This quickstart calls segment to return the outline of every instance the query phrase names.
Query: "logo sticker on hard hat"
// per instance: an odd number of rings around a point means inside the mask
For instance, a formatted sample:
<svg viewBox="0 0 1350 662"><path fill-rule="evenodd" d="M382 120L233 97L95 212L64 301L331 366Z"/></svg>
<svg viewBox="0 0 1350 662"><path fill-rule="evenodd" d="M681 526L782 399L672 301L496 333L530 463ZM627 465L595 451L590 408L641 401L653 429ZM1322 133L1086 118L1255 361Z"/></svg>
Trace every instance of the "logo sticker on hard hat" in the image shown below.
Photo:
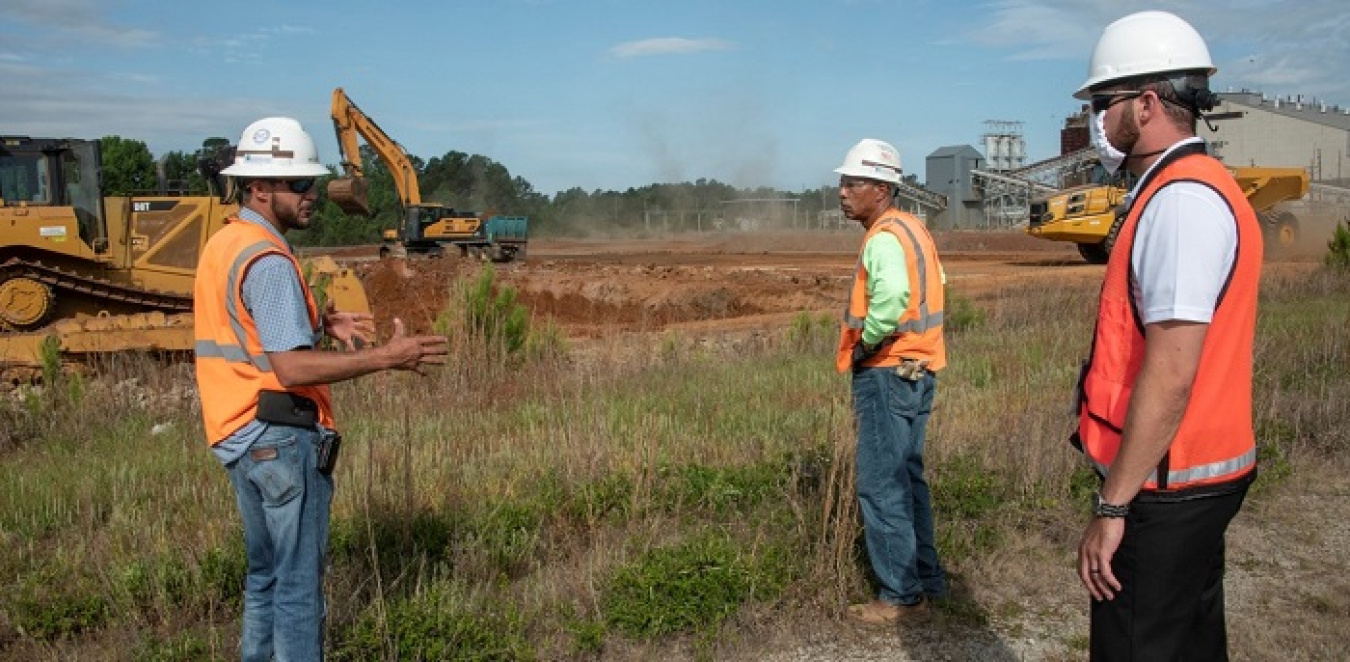
<svg viewBox="0 0 1350 662"><path fill-rule="evenodd" d="M267 128L263 127L256 130L251 138L255 144L261 144L267 142L270 138L270 132Z"/></svg>

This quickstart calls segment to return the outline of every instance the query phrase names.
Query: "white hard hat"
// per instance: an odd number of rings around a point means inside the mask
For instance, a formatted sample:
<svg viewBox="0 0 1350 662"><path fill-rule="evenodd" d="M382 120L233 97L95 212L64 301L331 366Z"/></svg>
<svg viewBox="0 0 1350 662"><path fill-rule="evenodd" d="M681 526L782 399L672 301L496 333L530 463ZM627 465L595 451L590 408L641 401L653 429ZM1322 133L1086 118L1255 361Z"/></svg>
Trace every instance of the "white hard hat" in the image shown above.
<svg viewBox="0 0 1350 662"><path fill-rule="evenodd" d="M1176 15L1162 11L1143 11L1123 17L1108 25L1097 43L1090 62L1087 79L1074 95L1077 99L1090 99L1092 90L1118 80L1158 74L1192 72L1212 76L1216 71L1204 40L1190 24Z"/></svg>
<svg viewBox="0 0 1350 662"><path fill-rule="evenodd" d="M224 175L249 178L315 177L330 174L327 168L320 163L314 141L304 130L297 120L287 117L269 117L255 121L244 129L236 148L234 164L220 172Z"/></svg>
<svg viewBox="0 0 1350 662"><path fill-rule="evenodd" d="M902 171L899 152L891 145L883 141L868 138L860 141L848 151L841 166L833 171L841 175L871 179L891 183L900 183Z"/></svg>

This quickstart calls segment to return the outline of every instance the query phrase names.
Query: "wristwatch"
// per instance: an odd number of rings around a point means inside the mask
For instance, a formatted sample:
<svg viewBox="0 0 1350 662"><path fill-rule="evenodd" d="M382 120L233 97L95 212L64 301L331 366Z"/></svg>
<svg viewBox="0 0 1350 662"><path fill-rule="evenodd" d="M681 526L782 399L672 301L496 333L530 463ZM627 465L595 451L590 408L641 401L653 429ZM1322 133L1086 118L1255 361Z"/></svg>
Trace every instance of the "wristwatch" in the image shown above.
<svg viewBox="0 0 1350 662"><path fill-rule="evenodd" d="M1099 491L1093 493L1092 502L1093 515L1096 517L1113 518L1124 518L1128 515L1129 509L1129 503L1118 505L1106 502Z"/></svg>

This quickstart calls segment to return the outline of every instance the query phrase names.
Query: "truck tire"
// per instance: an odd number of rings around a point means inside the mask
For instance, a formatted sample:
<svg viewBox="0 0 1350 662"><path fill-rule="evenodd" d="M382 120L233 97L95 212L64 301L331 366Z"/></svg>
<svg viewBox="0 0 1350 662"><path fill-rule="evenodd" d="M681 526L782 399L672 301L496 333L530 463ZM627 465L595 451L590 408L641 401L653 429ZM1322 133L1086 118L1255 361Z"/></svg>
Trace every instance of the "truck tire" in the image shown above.
<svg viewBox="0 0 1350 662"><path fill-rule="evenodd" d="M1122 207L1116 210L1115 218L1107 234L1100 243L1092 244L1081 243L1077 244L1080 255L1090 264L1104 264L1108 262L1111 250L1116 242L1126 216L1124 208Z"/></svg>
<svg viewBox="0 0 1350 662"><path fill-rule="evenodd" d="M1279 256L1285 254L1294 249L1298 242L1299 236L1299 228L1297 218L1292 214L1286 211L1269 211L1257 215L1260 220L1265 247L1266 256Z"/></svg>
<svg viewBox="0 0 1350 662"><path fill-rule="evenodd" d="M1076 244L1080 254L1087 263L1092 264L1105 264L1109 258L1109 254L1102 243L1093 244L1081 243Z"/></svg>

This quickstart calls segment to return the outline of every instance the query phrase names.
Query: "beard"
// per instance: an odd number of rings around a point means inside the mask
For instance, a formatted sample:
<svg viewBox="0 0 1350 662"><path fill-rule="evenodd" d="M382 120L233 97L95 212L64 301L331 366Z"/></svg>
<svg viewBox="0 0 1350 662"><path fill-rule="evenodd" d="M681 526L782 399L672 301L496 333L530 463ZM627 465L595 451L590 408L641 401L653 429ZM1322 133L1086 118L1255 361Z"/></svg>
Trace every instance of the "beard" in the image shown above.
<svg viewBox="0 0 1350 662"><path fill-rule="evenodd" d="M305 202L298 202L294 204L279 204L277 196L272 196L271 201L271 212L285 230L304 230L310 226L313 211L312 206L308 206Z"/></svg>
<svg viewBox="0 0 1350 662"><path fill-rule="evenodd" d="M1134 148L1140 136L1140 133L1135 123L1133 104L1126 104L1121 118L1117 125L1117 131L1113 134L1108 134L1109 141L1120 151L1126 154L1128 158L1134 158L1133 153Z"/></svg>

